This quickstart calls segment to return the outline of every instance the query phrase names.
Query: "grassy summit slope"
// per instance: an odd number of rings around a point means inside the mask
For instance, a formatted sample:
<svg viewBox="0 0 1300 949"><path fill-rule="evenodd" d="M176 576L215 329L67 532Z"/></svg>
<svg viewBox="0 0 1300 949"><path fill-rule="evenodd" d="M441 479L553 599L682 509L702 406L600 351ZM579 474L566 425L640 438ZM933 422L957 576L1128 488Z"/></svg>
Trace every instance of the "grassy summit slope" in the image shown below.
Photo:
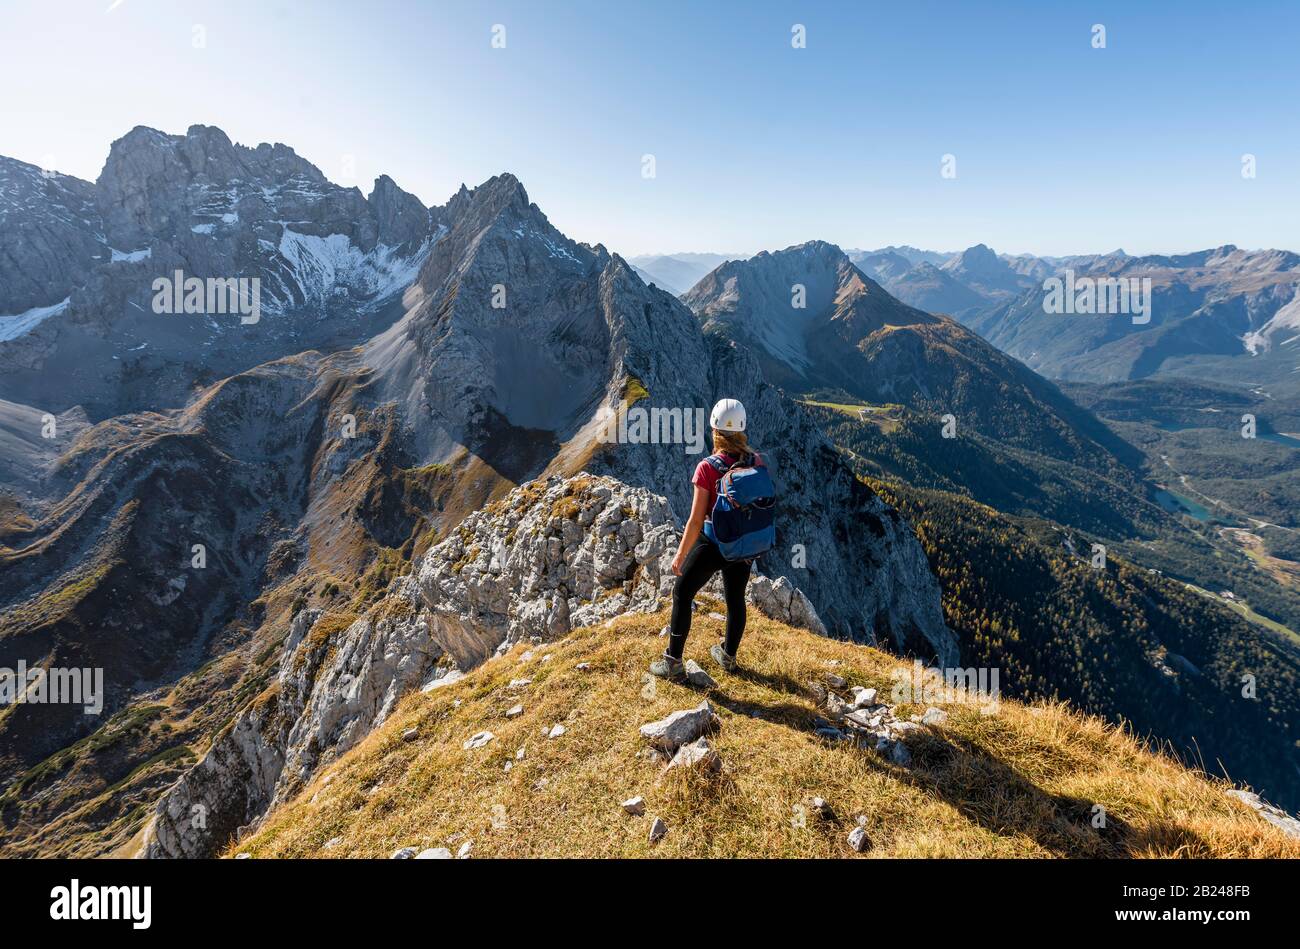
<svg viewBox="0 0 1300 949"><path fill-rule="evenodd" d="M1058 704L1024 705L1003 699L996 714L983 715L975 705L949 704L947 722L911 733L911 765L901 766L851 741L830 741L814 734L828 674L877 689L885 702L906 662L874 649L819 637L752 614L740 674L722 674L706 655L721 627L705 607L698 615L686 657L699 659L720 684L709 691L644 679L645 663L659 651L666 614L632 615L487 662L456 683L407 697L388 721L230 851L258 857L386 857L402 846L458 848L470 840L474 857L604 856L713 857L853 857L846 838L862 814L873 856L1093 856L1300 857L1300 845L1225 794L1225 788L1145 748L1126 733ZM720 776L669 771L649 756L637 728L708 697L722 721L710 741L726 764ZM668 836L651 845L647 834L655 816L668 822ZM834 816L821 819L805 803L812 795L826 799ZM619 803L640 794L646 801L644 815L627 815ZM483 747L465 750L464 742L484 729L496 736ZM1097 803L1109 816L1105 829L1091 826ZM898 705L899 719L925 711L925 705ZM558 723L565 727L559 738L544 736Z"/></svg>

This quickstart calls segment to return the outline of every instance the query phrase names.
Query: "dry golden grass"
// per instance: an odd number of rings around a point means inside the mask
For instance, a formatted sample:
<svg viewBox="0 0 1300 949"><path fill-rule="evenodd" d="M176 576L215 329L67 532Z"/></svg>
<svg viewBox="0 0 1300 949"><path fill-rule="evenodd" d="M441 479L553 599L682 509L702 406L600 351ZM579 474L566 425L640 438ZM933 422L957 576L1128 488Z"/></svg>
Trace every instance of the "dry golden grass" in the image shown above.
<svg viewBox="0 0 1300 949"><path fill-rule="evenodd" d="M888 695L901 661L877 650L818 637L752 615L741 658L748 670L724 675L706 655L722 626L700 612L687 651L720 682L708 696L723 720L712 742L727 764L721 778L681 778L646 757L638 727L707 697L692 688L656 681L650 689L643 671L664 643L657 635L667 616L624 616L611 625L579 630L562 640L494 659L451 686L407 697L386 724L330 767L296 799L269 817L260 831L229 850L259 857L386 857L401 846L456 848L471 839L474 857L855 857L845 841L857 815L864 815L873 857L985 857L1118 856L1300 857L1300 844L1256 816L1215 783L1147 750L1123 732L1058 705L1024 706L1004 699L995 715L983 715L972 705L950 705L948 723L912 739L913 765L901 768L850 742L830 743L812 733L818 709L808 684L834 673ZM796 807L815 794L832 804L834 819L800 818ZM484 728L497 736L484 748L463 751L463 741ZM671 827L667 837L652 846L646 836L656 815ZM644 816L628 816L619 803L639 794L647 801ZM1107 828L1091 827L1096 803L1108 814ZM506 685L513 678L532 678L532 685L512 691ZM557 740L542 736L556 722L567 729ZM519 702L525 713L509 720L504 713ZM420 737L407 743L401 735L414 726ZM900 719L924 708L899 706Z"/></svg>

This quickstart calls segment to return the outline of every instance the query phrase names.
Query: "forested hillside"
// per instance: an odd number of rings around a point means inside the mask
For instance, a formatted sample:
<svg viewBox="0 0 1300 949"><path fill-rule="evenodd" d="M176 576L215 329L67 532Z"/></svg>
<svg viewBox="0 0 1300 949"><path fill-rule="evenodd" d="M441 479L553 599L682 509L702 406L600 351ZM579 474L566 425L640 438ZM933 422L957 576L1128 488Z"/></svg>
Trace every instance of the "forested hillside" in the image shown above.
<svg viewBox="0 0 1300 949"><path fill-rule="evenodd" d="M1007 445L958 426L954 438L943 438L941 418L899 407L860 418L849 405L834 409L812 404L809 409L830 438L852 456L859 473L966 496L1012 515L1045 519L1076 531L1071 536L1081 551L1098 541L1143 567L1192 583L1212 592L1233 591L1234 603L1247 604L1265 619L1300 632L1300 593L1257 565L1258 559L1222 529L1249 523L1223 508L1205 512L1205 520L1192 516L1171 493L1119 466L1100 472ZM1268 551L1286 553L1290 531L1256 527ZM1253 451L1283 450L1265 444Z"/></svg>
<svg viewBox="0 0 1300 949"><path fill-rule="evenodd" d="M946 492L905 487L895 482L871 481L873 487L899 508L915 527L941 584L946 619L962 643L963 664L1000 668L1002 689L1011 696L1061 698L1112 721L1127 720L1137 733L1167 740L1183 759L1264 789L1266 796L1294 810L1300 803L1297 739L1300 735L1300 649L1180 585L1112 556L1103 570L1070 553L1050 526L1003 515L982 504ZM1243 695L1253 680L1254 697Z"/></svg>

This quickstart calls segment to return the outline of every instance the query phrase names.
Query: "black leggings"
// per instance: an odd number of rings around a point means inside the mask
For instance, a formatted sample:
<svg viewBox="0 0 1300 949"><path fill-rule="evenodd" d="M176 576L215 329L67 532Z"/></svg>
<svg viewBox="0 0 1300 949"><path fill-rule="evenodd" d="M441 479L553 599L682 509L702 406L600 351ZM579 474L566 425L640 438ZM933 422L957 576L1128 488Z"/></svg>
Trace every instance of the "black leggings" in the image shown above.
<svg viewBox="0 0 1300 949"><path fill-rule="evenodd" d="M681 659L691 624L693 599L718 571L722 572L726 604L726 635L724 647L728 654L734 656L741 640L746 622L745 590L751 569L748 561L725 561L716 545L702 535L685 558L682 574L677 578L674 590L669 646L666 653L676 659Z"/></svg>

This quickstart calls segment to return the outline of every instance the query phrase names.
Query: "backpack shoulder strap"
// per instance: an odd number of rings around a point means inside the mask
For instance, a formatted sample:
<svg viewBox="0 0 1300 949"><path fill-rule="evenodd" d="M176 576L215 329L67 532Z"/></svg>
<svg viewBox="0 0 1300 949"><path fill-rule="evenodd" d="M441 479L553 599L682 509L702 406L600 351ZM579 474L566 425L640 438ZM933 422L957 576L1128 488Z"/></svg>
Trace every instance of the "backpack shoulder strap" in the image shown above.
<svg viewBox="0 0 1300 949"><path fill-rule="evenodd" d="M705 461L721 475L726 473L731 467L724 462L719 455L713 454L706 457Z"/></svg>

